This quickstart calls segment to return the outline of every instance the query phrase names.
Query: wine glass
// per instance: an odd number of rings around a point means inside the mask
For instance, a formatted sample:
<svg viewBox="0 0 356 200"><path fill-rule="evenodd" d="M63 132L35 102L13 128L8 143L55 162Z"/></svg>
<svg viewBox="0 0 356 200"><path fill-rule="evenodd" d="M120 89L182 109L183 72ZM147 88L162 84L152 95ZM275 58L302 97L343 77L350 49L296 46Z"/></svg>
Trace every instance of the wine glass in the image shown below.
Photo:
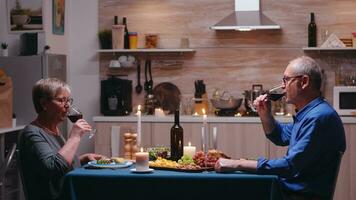
<svg viewBox="0 0 356 200"><path fill-rule="evenodd" d="M283 83L276 85L271 88L267 93L267 98L273 101L277 101L281 99L285 94L283 87L284 87L284 83ZM251 109L253 112L257 112L257 110L253 104L253 99L251 99L249 102ZM252 98L252 96L250 97Z"/></svg>
<svg viewBox="0 0 356 200"><path fill-rule="evenodd" d="M69 109L68 113L67 114L68 119L73 123L74 123L80 119L84 118L82 113L78 108L74 106L70 106ZM96 133L96 129L92 129L90 132L89 137L90 140L94 135Z"/></svg>

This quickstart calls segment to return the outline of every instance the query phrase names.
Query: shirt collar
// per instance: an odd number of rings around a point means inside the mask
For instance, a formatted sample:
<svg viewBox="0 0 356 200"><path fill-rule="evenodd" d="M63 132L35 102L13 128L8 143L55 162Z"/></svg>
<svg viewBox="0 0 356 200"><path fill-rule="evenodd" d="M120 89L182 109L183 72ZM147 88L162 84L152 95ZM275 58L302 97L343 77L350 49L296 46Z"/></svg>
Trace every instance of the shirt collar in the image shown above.
<svg viewBox="0 0 356 200"><path fill-rule="evenodd" d="M312 109L319 104L325 101L324 100L322 97L318 97L316 98L310 102L297 112L295 116L294 121L299 121Z"/></svg>

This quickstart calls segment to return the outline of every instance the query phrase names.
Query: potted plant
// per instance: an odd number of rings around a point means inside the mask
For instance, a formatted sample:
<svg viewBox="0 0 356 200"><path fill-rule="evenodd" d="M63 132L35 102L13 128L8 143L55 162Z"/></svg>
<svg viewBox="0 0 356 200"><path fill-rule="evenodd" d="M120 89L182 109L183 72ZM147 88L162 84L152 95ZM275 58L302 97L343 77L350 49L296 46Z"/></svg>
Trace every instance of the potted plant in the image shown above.
<svg viewBox="0 0 356 200"><path fill-rule="evenodd" d="M29 10L31 9L23 9L21 5L18 0L16 0L16 6L10 11L12 23L10 24L13 24L17 26L17 27L21 27L26 24L28 24L31 20L30 16L29 16L31 11Z"/></svg>
<svg viewBox="0 0 356 200"><path fill-rule="evenodd" d="M8 56L8 44L6 43L1 43L2 56Z"/></svg>
<svg viewBox="0 0 356 200"><path fill-rule="evenodd" d="M103 49L112 49L112 33L110 29L104 29L100 31L99 31L98 35L100 44L100 48Z"/></svg>

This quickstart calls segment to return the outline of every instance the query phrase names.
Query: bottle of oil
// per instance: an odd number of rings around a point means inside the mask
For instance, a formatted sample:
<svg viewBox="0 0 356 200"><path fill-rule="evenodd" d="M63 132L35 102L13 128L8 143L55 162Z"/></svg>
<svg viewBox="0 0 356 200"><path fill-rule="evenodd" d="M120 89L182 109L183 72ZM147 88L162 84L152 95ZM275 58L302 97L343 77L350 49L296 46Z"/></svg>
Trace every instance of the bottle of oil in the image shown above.
<svg viewBox="0 0 356 200"><path fill-rule="evenodd" d="M317 45L317 34L316 32L317 28L316 26L314 13L312 12L310 15L311 19L310 17L310 23L308 25L308 47L316 47Z"/></svg>
<svg viewBox="0 0 356 200"><path fill-rule="evenodd" d="M128 49L130 48L129 43L129 34L127 26L127 21L126 17L123 17L123 25L125 26L124 31L124 49Z"/></svg>
<svg viewBox="0 0 356 200"><path fill-rule="evenodd" d="M179 121L179 109L178 109L175 111L174 124L171 129L171 136L170 134L171 140L171 160L178 161L183 155L183 128L180 126Z"/></svg>

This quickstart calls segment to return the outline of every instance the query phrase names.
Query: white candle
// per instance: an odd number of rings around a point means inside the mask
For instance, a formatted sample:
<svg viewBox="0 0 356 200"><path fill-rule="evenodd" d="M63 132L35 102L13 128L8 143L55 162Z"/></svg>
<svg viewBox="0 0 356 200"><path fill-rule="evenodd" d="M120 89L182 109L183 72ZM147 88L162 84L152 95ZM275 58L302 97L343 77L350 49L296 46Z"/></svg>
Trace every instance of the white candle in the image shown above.
<svg viewBox="0 0 356 200"><path fill-rule="evenodd" d="M140 146L141 144L141 105L138 105L138 109L137 114L138 118L137 127L137 146Z"/></svg>
<svg viewBox="0 0 356 200"><path fill-rule="evenodd" d="M184 155L191 156L189 157L193 158L196 152L196 148L195 146L191 146L191 144L189 141L188 146L184 146L183 149Z"/></svg>
<svg viewBox="0 0 356 200"><path fill-rule="evenodd" d="M217 127L213 127L213 148L216 149L217 149Z"/></svg>
<svg viewBox="0 0 356 200"><path fill-rule="evenodd" d="M203 115L203 127L202 134L204 135L203 140L204 141L202 141L204 145L202 146L204 147L203 150L206 154L207 153L209 146L208 148L209 144L209 137L208 137L209 135L208 130L207 117L205 109L203 107L202 111Z"/></svg>
<svg viewBox="0 0 356 200"><path fill-rule="evenodd" d="M149 170L149 156L148 152L144 152L142 146L139 153L138 151L135 155L136 159L136 165L135 163L136 169L136 171L145 171Z"/></svg>
<svg viewBox="0 0 356 200"><path fill-rule="evenodd" d="M165 116L164 111L160 108L155 108L155 116L158 117L164 117Z"/></svg>
<svg viewBox="0 0 356 200"><path fill-rule="evenodd" d="M201 133L202 131L201 136L201 148L203 152L206 152L205 145L205 128L203 127L201 127Z"/></svg>

